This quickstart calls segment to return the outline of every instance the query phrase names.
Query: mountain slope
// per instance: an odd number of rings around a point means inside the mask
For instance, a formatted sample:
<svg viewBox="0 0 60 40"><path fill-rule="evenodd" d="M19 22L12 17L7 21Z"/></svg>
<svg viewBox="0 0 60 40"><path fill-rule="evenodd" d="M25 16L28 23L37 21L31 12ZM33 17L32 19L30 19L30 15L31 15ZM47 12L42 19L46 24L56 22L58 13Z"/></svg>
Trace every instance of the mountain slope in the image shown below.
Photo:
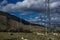
<svg viewBox="0 0 60 40"><path fill-rule="evenodd" d="M31 23L23 19L10 14L5 12L0 11L0 15L6 16L9 20L10 19L14 20L18 22L22 22L23 24L30 25L30 24L33 25L37 26L41 26L43 25L35 24Z"/></svg>
<svg viewBox="0 0 60 40"><path fill-rule="evenodd" d="M31 23L23 19L10 14L5 12L1 12L0 10L0 31L8 31L13 32L11 31L15 32L20 31L18 32L22 31L20 32L24 31L25 33L25 31L30 32L30 31L39 32L46 32L45 26L37 24L35 24ZM57 32L57 31L60 32L59 30L55 31L57 30L53 28L48 28L47 31L50 32L52 31Z"/></svg>
<svg viewBox="0 0 60 40"><path fill-rule="evenodd" d="M44 30L44 26L36 24L31 23L25 20L15 16L5 12L1 12L0 10L0 30L6 30L10 31L11 30L16 30L14 31L24 29L25 30L29 30L40 31L40 30L43 31Z"/></svg>

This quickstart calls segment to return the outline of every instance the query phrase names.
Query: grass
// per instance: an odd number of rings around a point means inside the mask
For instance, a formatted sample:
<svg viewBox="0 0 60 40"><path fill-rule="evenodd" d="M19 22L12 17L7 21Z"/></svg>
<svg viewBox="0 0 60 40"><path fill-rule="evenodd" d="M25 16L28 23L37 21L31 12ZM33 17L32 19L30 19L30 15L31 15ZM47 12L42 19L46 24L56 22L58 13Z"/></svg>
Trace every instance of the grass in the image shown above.
<svg viewBox="0 0 60 40"><path fill-rule="evenodd" d="M21 37L23 37L29 40L46 40L50 37L54 37L55 39L56 40L60 40L60 36L55 36L51 35L45 36L37 35L33 33L19 33L7 32L0 32L0 40L22 40Z"/></svg>

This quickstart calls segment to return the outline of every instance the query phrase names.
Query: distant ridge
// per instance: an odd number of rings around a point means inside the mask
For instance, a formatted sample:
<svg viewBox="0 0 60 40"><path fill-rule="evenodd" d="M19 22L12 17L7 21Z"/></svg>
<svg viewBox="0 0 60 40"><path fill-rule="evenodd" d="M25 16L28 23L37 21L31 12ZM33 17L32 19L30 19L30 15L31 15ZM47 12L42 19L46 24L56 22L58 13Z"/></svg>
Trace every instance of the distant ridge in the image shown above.
<svg viewBox="0 0 60 40"><path fill-rule="evenodd" d="M27 32L25 31L30 32L31 32L31 30L38 32L44 31L44 26L43 25L35 24L29 22L25 20L14 15L10 14L9 13L0 11L0 32L9 32L7 31L12 32Z"/></svg>
<svg viewBox="0 0 60 40"><path fill-rule="evenodd" d="M9 13L0 11L0 32L31 32L31 30L35 32L46 32L45 26L37 24L34 24L27 21L14 15L10 14ZM49 32L52 32L52 29L54 32L58 32L56 31L60 32L59 30L55 31L53 30L57 30L53 28L47 28L48 33Z"/></svg>
<svg viewBox="0 0 60 40"><path fill-rule="evenodd" d="M44 25L34 24L29 22L25 20L14 15L10 14L9 13L0 11L0 15L7 16L7 17L17 21L20 22L24 23L22 24L31 25L38 26L42 26Z"/></svg>

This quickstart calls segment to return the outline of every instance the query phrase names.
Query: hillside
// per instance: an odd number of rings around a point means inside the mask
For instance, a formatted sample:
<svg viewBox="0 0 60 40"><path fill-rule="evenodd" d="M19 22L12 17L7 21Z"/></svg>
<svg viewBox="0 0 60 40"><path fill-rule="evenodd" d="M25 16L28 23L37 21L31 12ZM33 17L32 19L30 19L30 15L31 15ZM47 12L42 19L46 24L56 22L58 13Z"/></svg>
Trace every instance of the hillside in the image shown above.
<svg viewBox="0 0 60 40"><path fill-rule="evenodd" d="M34 24L27 21L14 15L12 15L8 13L0 11L0 31L9 32L7 31L14 32L20 32L25 31L23 32L27 31L31 32L29 31L40 32L46 32L45 26L37 24ZM55 32L60 32L60 31L53 28L48 28L47 31L50 32L54 31Z"/></svg>
<svg viewBox="0 0 60 40"><path fill-rule="evenodd" d="M0 10L0 31L19 31L23 29L26 30L30 30L39 31L39 32L44 30L44 26L36 24L31 23L23 19L10 14L5 12L1 12Z"/></svg>

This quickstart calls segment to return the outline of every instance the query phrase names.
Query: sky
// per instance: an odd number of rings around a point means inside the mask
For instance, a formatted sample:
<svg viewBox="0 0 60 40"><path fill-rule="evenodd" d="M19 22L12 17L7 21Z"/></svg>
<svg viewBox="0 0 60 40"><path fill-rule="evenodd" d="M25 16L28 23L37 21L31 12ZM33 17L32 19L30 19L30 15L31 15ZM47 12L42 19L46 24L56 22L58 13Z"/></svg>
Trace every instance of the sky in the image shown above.
<svg viewBox="0 0 60 40"><path fill-rule="evenodd" d="M50 17L50 19L51 23L56 24L54 23L59 24L60 24L60 0L51 0L49 1L49 5L50 11L48 11L48 4L47 0L0 0L0 10L3 11L4 11L16 16L28 21L36 24L47 25L49 24L49 15ZM47 13L46 14L46 12L47 12ZM50 12L50 15L49 14Z"/></svg>

